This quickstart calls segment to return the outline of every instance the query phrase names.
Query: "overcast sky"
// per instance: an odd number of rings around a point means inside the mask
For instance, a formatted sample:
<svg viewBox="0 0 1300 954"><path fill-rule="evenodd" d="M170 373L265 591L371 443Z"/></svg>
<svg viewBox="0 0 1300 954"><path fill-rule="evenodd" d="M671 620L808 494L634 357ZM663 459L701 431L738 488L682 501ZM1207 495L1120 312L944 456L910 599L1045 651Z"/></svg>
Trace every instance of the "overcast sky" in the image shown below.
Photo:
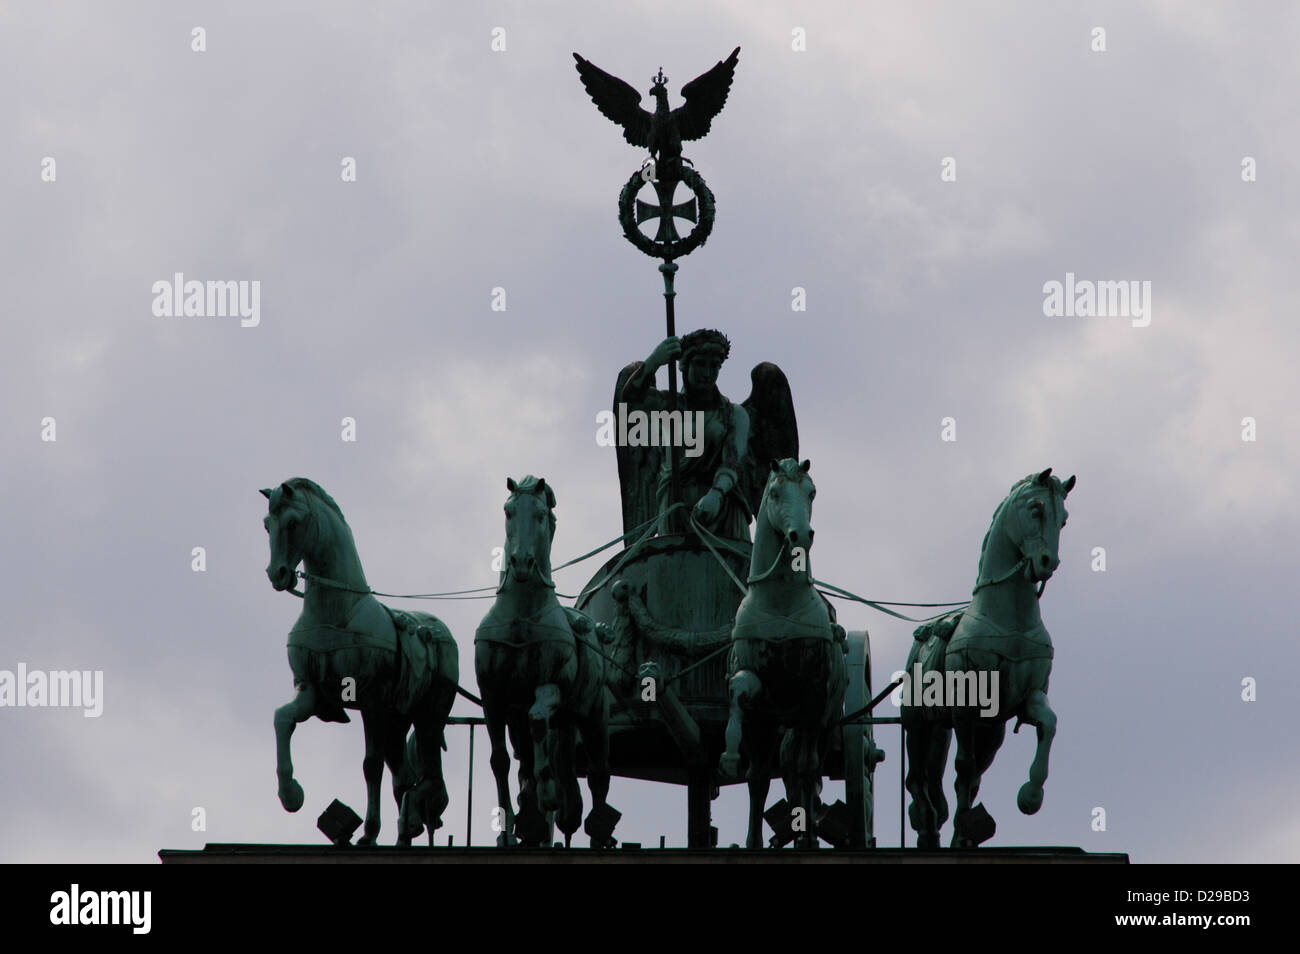
<svg viewBox="0 0 1300 954"><path fill-rule="evenodd" d="M819 578L881 600L944 601L968 596L990 514L1018 477L1047 467L1079 477L1042 613L1057 648L1049 695L1060 721L1042 811L1026 818L1014 806L1033 751L1032 731L1009 736L980 793L999 826L992 844L1074 845L1148 861L1300 861L1299 654L1292 583L1300 524L1295 258L1300 247L1297 10L1289 3L769 3L1 3L0 174L5 312L0 353L0 480L6 504L1 669L103 670L103 716L67 709L0 708L0 861L154 861L158 850L232 841L321 843L314 819L333 797L364 809L361 726L307 722L293 737L306 808L286 815L276 797L272 711L293 694L284 638L302 604L268 586L263 487L307 475L331 492L350 521L371 585L394 593L457 589L494 583L491 548L502 543L506 476L543 475L558 493L557 564L622 532L614 452L594 439L620 367L647 355L664 333L660 275L617 228L617 192L643 157L589 101L572 66L575 50L644 91L662 65L676 106L682 84L741 46L734 88L709 137L686 148L718 198L715 233L678 273L678 328L719 327L734 341L719 387L743 401L753 364L772 359L787 372L818 491L812 564ZM186 278L261 282L260 321L154 317L152 284ZM613 779L620 840L685 843L685 789ZM1078 280L1151 282L1150 319L1045 317L1043 285ZM905 662L912 626L846 603L840 621L870 631L878 686ZM898 730L882 728L876 829L881 845L898 844ZM463 681L473 689L472 638L485 602L403 603L442 617L460 644ZM465 842L467 730L450 729L448 833ZM473 839L491 839L487 738L477 732ZM723 845L744 839L746 797L736 787L713 804ZM560 590L575 593L596 569L592 562L559 574ZM394 839L396 814L385 784L383 843ZM792 288L806 289L807 312L792 312ZM341 181L343 157L356 159L356 182ZM943 418L955 418L957 441L940 440ZM356 442L342 441L342 418L356 419Z"/></svg>

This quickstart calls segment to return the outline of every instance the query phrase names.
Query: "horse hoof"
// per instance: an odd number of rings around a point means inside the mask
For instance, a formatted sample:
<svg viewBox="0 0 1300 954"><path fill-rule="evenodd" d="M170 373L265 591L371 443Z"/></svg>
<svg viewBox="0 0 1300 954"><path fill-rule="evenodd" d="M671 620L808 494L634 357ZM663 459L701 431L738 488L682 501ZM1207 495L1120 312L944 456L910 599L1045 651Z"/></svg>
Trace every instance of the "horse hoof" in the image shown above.
<svg viewBox="0 0 1300 954"><path fill-rule="evenodd" d="M1044 792L1043 787L1031 781L1025 783L1018 792L1017 803L1020 811L1028 816L1034 814L1040 809L1043 802Z"/></svg>
<svg viewBox="0 0 1300 954"><path fill-rule="evenodd" d="M739 755L725 753L720 757L719 770L719 774L725 778L732 779L738 778L740 774L739 766L740 764L740 759Z"/></svg>
<svg viewBox="0 0 1300 954"><path fill-rule="evenodd" d="M299 811L303 806L305 799L304 791L300 784L293 778L281 783L279 790L279 798L284 809L291 813Z"/></svg>
<svg viewBox="0 0 1300 954"><path fill-rule="evenodd" d="M990 839L996 832L996 824L981 802L969 810L958 813L954 820L953 848L976 848Z"/></svg>

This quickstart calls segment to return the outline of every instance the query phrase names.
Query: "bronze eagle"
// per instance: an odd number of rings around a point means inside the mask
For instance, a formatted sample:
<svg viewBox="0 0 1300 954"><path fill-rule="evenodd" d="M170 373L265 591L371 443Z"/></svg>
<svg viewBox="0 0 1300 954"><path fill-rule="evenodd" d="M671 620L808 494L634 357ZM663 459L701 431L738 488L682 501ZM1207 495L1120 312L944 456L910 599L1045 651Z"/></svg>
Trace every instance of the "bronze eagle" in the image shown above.
<svg viewBox="0 0 1300 954"><path fill-rule="evenodd" d="M656 102L653 114L640 106L642 98L630 84L602 70L575 52L576 68L589 95L602 114L623 127L625 139L632 145L649 149L662 175L673 176L680 167L682 141L701 139L709 132L712 120L724 107L732 83L740 50L738 46L730 56L681 88L685 105L669 111L666 80L661 67L649 92Z"/></svg>

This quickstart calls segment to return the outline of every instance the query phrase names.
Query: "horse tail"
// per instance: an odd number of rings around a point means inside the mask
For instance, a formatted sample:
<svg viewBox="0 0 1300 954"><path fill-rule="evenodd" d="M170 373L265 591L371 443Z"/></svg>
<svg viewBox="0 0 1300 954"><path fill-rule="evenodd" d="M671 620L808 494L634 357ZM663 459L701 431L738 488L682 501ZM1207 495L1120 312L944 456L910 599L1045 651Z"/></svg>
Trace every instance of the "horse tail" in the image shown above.
<svg viewBox="0 0 1300 954"><path fill-rule="evenodd" d="M599 709L607 681L613 677L613 664L600 643L609 636L593 618L576 609L564 607L565 614L574 636L577 674L574 680L574 697L577 707L586 714Z"/></svg>

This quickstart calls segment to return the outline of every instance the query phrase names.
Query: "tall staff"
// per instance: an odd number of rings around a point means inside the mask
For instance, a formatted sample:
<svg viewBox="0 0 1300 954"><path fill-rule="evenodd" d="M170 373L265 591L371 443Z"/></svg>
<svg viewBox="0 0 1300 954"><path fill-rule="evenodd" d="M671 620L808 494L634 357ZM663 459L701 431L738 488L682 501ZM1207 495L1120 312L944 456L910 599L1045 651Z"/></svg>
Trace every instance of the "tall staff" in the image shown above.
<svg viewBox="0 0 1300 954"><path fill-rule="evenodd" d="M698 140L708 133L713 119L724 107L738 61L739 47L727 58L681 88L685 104L673 110L668 109L667 78L660 67L649 92L656 103L654 113L640 107L642 96L628 83L598 68L575 52L576 68L588 93L602 114L623 127L625 139L632 145L648 149L651 156L624 186L619 199L619 220L626 238L643 253L664 260L658 269L663 274L667 337L676 337L674 279L678 267L676 260L702 246L711 232L715 213L715 198L702 178L681 154L681 141ZM678 448L675 443L669 446L671 500L680 501L678 474ZM668 362L669 413L678 412L676 362ZM655 205L636 198L648 183L653 186L659 201ZM657 234L652 238L641 232L640 223L658 218ZM683 203L673 204L678 184L688 187L693 196ZM683 238L675 227L676 218L694 223L694 228Z"/></svg>

